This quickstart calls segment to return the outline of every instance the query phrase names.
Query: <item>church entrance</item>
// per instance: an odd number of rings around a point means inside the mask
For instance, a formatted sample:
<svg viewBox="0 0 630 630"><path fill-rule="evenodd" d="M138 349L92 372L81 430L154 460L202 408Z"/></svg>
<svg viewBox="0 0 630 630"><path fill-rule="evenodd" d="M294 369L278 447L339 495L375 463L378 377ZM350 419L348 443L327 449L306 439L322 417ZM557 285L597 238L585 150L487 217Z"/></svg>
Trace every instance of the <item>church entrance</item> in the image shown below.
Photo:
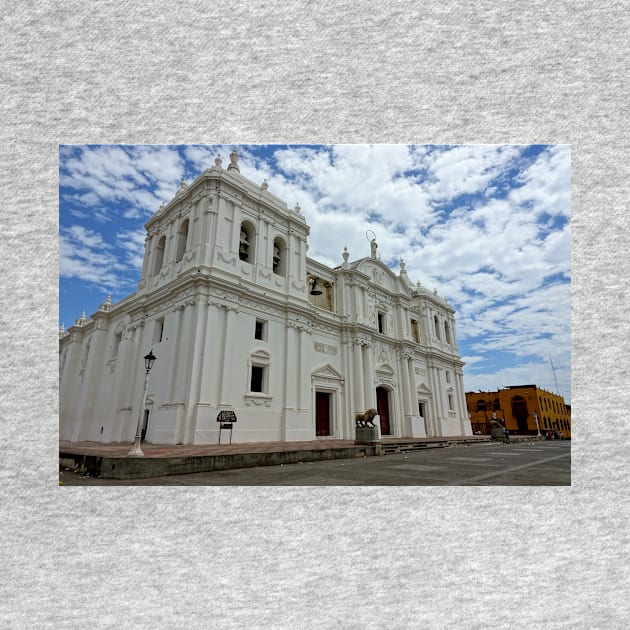
<svg viewBox="0 0 630 630"><path fill-rule="evenodd" d="M316 391L316 436L330 436L330 419L331 397L331 393Z"/></svg>
<svg viewBox="0 0 630 630"><path fill-rule="evenodd" d="M377 406L377 410L380 416L380 426L382 435L387 435L391 434L390 422L389 419L389 391L382 387L377 387L376 392Z"/></svg>

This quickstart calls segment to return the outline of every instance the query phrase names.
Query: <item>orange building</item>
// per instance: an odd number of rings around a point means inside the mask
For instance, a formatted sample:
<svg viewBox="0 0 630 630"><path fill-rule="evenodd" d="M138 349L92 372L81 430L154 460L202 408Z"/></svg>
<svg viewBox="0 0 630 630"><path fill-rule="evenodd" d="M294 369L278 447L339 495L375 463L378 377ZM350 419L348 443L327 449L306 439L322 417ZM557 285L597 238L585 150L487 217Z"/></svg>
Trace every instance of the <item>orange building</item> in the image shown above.
<svg viewBox="0 0 630 630"><path fill-rule="evenodd" d="M474 433L490 434L491 423L494 418L514 435L536 435L539 431L542 435L547 431L555 431L565 439L571 439L571 410L562 397L533 385L520 385L507 387L493 392L466 392L466 401L472 427Z"/></svg>

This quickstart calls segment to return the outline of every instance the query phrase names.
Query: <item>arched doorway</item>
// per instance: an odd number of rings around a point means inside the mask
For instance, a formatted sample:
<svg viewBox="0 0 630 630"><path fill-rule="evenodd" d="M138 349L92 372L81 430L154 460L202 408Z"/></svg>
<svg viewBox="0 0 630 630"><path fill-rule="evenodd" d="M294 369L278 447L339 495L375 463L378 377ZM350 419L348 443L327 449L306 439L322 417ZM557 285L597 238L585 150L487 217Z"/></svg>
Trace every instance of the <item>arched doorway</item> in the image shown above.
<svg viewBox="0 0 630 630"><path fill-rule="evenodd" d="M518 432L527 432L528 428L527 423L527 419L529 414L527 404L524 398L517 395L512 397L511 402L512 414L517 421Z"/></svg>
<svg viewBox="0 0 630 630"><path fill-rule="evenodd" d="M391 435L391 430L389 416L389 391L383 387L377 387L376 392L377 410L380 417L380 426L382 435Z"/></svg>

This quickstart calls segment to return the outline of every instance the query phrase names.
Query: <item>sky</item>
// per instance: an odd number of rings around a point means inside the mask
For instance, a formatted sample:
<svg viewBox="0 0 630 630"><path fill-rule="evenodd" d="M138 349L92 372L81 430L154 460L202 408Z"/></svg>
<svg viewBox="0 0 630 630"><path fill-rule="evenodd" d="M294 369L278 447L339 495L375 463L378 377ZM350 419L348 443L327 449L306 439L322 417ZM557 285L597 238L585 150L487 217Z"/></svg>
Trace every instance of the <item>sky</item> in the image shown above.
<svg viewBox="0 0 630 630"><path fill-rule="evenodd" d="M456 311L456 335L464 366L465 391L493 391L510 385L533 384L571 400L570 146L562 145L61 145L59 180L59 324L69 328L85 311L88 318L110 294L113 304L136 291L142 265L146 223L162 203L170 202L182 180L190 182L221 156L226 169L232 149L238 149L240 173L258 184L267 179L270 192L284 200L291 209L297 203L311 228L308 256L334 268L341 264L344 247L349 249L351 261L370 255L367 234L376 236L380 258L397 274L403 258L409 278L448 299Z"/></svg>

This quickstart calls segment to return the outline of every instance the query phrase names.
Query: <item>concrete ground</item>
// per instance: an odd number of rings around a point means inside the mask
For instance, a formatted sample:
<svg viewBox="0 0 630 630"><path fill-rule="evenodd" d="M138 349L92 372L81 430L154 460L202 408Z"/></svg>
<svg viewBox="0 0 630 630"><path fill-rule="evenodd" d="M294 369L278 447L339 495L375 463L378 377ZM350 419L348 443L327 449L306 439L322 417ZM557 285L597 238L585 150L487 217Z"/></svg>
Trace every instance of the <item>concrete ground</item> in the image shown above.
<svg viewBox="0 0 630 630"><path fill-rule="evenodd" d="M407 452L376 457L310 462L157 477L148 479L120 480L94 478L67 471L60 471L60 483L65 486L128 485L136 486L189 485L212 486L346 486L353 485L384 486L447 486L451 485L502 486L571 486L571 441L537 441L506 444L492 442Z"/></svg>

